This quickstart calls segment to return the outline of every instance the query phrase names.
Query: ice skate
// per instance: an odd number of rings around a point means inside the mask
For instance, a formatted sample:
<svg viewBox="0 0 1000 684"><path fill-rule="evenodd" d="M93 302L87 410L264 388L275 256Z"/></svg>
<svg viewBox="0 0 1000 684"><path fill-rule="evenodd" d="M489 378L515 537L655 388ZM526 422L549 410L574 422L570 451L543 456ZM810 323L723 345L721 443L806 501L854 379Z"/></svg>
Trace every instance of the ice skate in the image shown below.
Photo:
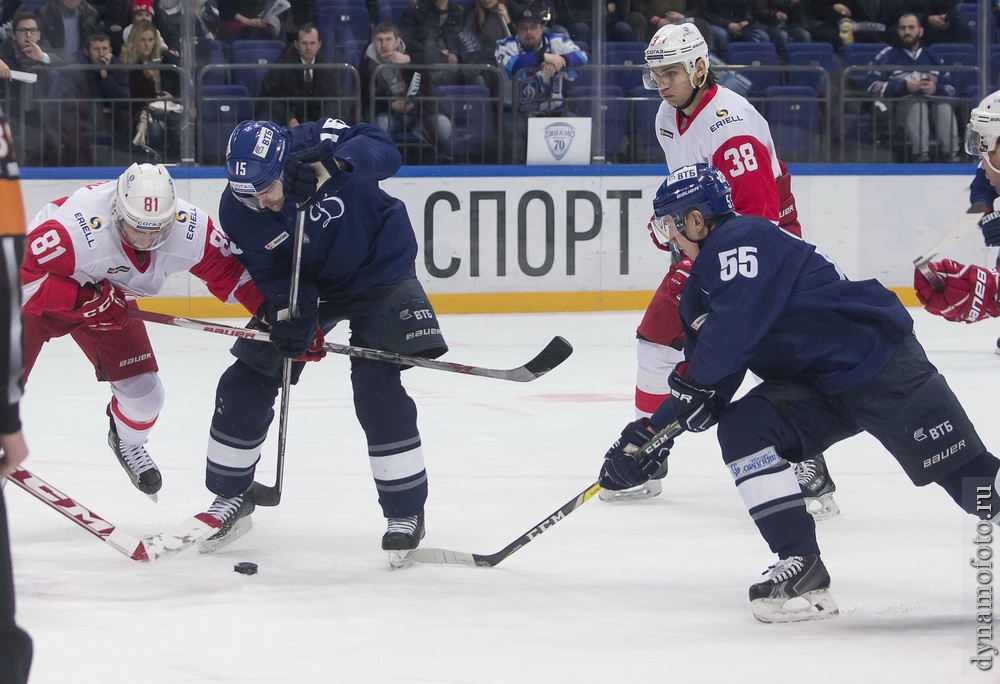
<svg viewBox="0 0 1000 684"><path fill-rule="evenodd" d="M823 454L819 454L814 458L793 464L796 477L805 500L807 509L815 520L825 520L839 515L840 510L832 495L836 490L836 486L832 479L826 466Z"/></svg>
<svg viewBox="0 0 1000 684"><path fill-rule="evenodd" d="M133 444L127 443L119 438L113 416L111 417L108 438L108 442L123 468L126 470L133 485L143 493L149 496L155 503L158 499L157 494L162 485L161 475L157 467L142 444Z"/></svg>
<svg viewBox="0 0 1000 684"><path fill-rule="evenodd" d="M839 614L839 609L829 592L830 577L820 557L814 553L804 556L794 556L780 560L765 572L768 576L765 581L752 585L749 590L749 597L753 605L753 615L757 620L767 623L778 623L825 619Z"/></svg>
<svg viewBox="0 0 1000 684"><path fill-rule="evenodd" d="M255 504L248 491L242 495L229 498L217 496L206 512L220 521L223 525L216 533L200 544L199 553L210 553L230 544L243 536L252 529L252 520L250 516L255 509Z"/></svg>
<svg viewBox="0 0 1000 684"><path fill-rule="evenodd" d="M421 513L413 516L387 519L387 530L382 539L382 549L388 552L390 566L394 568L400 568L411 564L409 557L418 546L421 539L425 536L424 515Z"/></svg>
<svg viewBox="0 0 1000 684"><path fill-rule="evenodd" d="M666 476L668 470L667 461L664 461L662 468L655 473L652 478L645 483L632 488L621 490L614 490L602 489L598 494L599 501L609 503L626 503L645 500L654 498L662 493L662 478Z"/></svg>

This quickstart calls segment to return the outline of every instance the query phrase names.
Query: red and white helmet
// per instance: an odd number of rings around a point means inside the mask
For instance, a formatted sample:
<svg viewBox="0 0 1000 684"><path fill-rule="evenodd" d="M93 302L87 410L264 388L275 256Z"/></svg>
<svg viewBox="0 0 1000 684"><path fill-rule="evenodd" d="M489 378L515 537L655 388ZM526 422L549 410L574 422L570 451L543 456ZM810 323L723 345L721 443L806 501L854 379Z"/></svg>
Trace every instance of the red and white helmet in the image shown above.
<svg viewBox="0 0 1000 684"><path fill-rule="evenodd" d="M137 250L153 250L162 245L175 221L176 195L173 181L164 165L134 163L118 178L116 195L112 210L113 221L123 240Z"/></svg>
<svg viewBox="0 0 1000 684"><path fill-rule="evenodd" d="M645 51L646 66L642 72L646 89L657 90L656 84L648 70L653 67L681 64L689 75L695 73L699 59L708 61L709 50L707 43L693 23L683 23L679 24L669 24L660 28L651 39Z"/></svg>
<svg viewBox="0 0 1000 684"><path fill-rule="evenodd" d="M966 151L971 155L978 157L988 155L997 145L1000 140L1000 91L996 91L986 97L971 111L969 124L966 133Z"/></svg>

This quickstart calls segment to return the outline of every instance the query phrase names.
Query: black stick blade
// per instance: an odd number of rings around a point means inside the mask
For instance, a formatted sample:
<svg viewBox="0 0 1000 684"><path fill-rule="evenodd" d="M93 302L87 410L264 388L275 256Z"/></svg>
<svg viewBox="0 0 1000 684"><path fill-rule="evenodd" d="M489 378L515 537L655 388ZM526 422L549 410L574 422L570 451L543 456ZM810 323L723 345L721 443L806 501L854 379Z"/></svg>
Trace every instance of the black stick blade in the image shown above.
<svg viewBox="0 0 1000 684"><path fill-rule="evenodd" d="M572 354L573 348L570 343L561 336L556 336L550 342L537 356L527 363L523 367L531 377L524 380L538 378L558 366Z"/></svg>

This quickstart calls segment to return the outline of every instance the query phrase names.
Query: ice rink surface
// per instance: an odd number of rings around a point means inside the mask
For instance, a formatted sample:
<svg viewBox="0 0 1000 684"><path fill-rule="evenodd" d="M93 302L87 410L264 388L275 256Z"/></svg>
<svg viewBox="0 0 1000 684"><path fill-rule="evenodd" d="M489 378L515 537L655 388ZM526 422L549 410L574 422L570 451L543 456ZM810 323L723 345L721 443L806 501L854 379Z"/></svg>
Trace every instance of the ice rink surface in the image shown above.
<svg viewBox="0 0 1000 684"><path fill-rule="evenodd" d="M311 366L292 393L284 495L280 507L257 510L253 532L213 556L192 551L147 566L130 561L15 487L8 486L20 622L36 641L32 684L328 683L797 682L953 682L979 676L968 660L976 655L976 580L968 562L975 551L975 525L935 485L917 490L875 440L863 434L827 451L842 515L818 526L841 617L811 624L765 625L753 620L746 591L774 559L757 533L719 456L714 430L678 439L661 497L644 503L615 506L592 500L495 568L418 566L391 572L379 542L384 526L350 397L347 358L333 355ZM403 378L417 404L430 485L425 546L493 554L595 481L604 452L633 413L634 331L641 312L443 316L443 330L452 348L445 360L506 369L528 361L555 334L568 338L576 352L561 366L533 383L521 384L421 369L408 369ZM67 337L47 345L33 373L23 407L30 470L131 534L148 535L206 508L214 497L203 487L205 448L217 378L231 360L226 337L149 324L168 397L148 447L165 476L158 505L134 489L106 444L108 388L97 383L83 355ZM953 325L913 308L918 335L965 405L987 444L1000 451L1000 426L996 406L1000 359L994 352L1000 324ZM259 481L273 484L276 425L257 470ZM240 560L259 563L259 574L245 577L232 571Z"/></svg>

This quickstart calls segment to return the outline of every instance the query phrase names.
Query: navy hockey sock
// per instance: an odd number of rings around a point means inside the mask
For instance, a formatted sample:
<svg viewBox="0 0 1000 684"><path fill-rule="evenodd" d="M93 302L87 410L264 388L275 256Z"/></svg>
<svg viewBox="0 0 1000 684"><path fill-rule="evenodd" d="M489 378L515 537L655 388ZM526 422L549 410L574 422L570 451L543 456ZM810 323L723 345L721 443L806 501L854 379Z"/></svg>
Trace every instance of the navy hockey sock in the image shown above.
<svg viewBox="0 0 1000 684"><path fill-rule="evenodd" d="M791 444L794 438L786 434L784 420L770 402L761 399L749 398L733 404L720 421L717 432L723 455L751 517L771 550L782 558L798 555L819 554L813 517L808 513L797 479L791 466L782 456L784 444Z"/></svg>
<svg viewBox="0 0 1000 684"><path fill-rule="evenodd" d="M401 384L399 366L352 359L352 381L356 414L366 434L370 461L383 513L387 518L406 517L422 513L427 495L427 479L416 421L417 413L415 405Z"/></svg>
<svg viewBox="0 0 1000 684"><path fill-rule="evenodd" d="M211 427L206 473L206 486L212 492L223 497L232 497L243 493L253 482L256 464L260 456L260 448L266 437L269 426L274 416L273 406L279 390L281 380L257 372L241 361L236 361L221 377L217 388L216 405Z"/></svg>

